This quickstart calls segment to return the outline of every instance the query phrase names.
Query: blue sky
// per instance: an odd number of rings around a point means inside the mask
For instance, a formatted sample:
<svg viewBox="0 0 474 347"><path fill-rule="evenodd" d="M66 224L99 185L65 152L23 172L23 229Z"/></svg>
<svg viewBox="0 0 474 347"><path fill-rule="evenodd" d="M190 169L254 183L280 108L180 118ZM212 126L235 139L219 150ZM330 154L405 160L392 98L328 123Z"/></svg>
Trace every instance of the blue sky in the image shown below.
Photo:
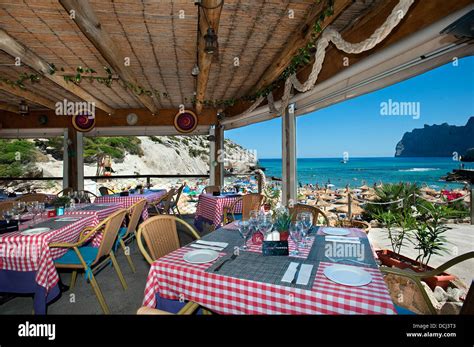
<svg viewBox="0 0 474 347"><path fill-rule="evenodd" d="M424 124L440 124L446 122L453 125L464 125L470 116L474 116L474 56L459 60L457 67L450 63L410 79L374 92L337 104L297 118L297 156L301 158L340 157L347 151L351 157L393 157L397 143L406 131L410 131L416 128L422 128ZM225 136L247 148L257 150L259 158L281 158L281 118L225 132ZM389 100L395 101L412 102L420 102L420 119L414 119L410 116L380 116L380 104Z"/></svg>

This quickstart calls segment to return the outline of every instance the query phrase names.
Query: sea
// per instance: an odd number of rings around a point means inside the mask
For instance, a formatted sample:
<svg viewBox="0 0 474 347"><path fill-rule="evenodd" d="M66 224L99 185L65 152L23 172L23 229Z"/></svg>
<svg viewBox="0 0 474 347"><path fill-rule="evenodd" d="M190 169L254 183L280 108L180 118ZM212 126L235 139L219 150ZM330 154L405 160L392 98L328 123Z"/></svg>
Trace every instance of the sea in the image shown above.
<svg viewBox="0 0 474 347"><path fill-rule="evenodd" d="M460 168L460 163L452 158L424 157L409 158L401 157L372 157L368 158L351 158L344 164L340 158L297 158L297 167L298 183L303 184L315 184L324 185L329 183L340 189L345 186L356 187L366 184L382 183L412 182L420 185L425 184L435 189L451 189L464 186L460 183L446 182L440 178L455 169ZM282 177L281 168L282 159L259 159L259 165L264 168L266 176ZM474 169L473 163L466 163L465 168Z"/></svg>

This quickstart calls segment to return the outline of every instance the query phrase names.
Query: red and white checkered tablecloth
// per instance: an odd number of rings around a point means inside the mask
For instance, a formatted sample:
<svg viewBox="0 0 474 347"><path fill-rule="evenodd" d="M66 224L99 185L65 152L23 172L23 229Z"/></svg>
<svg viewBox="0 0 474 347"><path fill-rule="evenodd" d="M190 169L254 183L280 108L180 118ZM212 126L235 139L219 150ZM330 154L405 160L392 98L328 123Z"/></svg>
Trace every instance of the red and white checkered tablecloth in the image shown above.
<svg viewBox="0 0 474 347"><path fill-rule="evenodd" d="M158 199L168 191L165 190L161 190L149 193L141 194L133 194L128 196L110 195L100 196L93 202L97 204L110 203L121 203L123 208L127 208L131 206L137 202L142 199L146 199L148 203ZM146 207L142 214L143 221L148 218L148 212Z"/></svg>
<svg viewBox="0 0 474 347"><path fill-rule="evenodd" d="M195 217L197 219L201 217L212 222L216 229L221 226L223 221L223 213L224 207L231 207L236 200L240 198L239 196L214 196L211 194L200 194L197 206ZM234 213L242 213L242 203L240 200L236 205Z"/></svg>
<svg viewBox="0 0 474 347"><path fill-rule="evenodd" d="M108 206L98 210L81 210L81 208L86 207L92 204L84 204L76 205L76 210L72 211L68 211L63 214L65 215L74 215L72 216L79 215L77 216L86 215L96 215L96 216L100 222L104 219L108 217L120 209L123 208L121 203L115 203ZM99 233L92 239L92 246L99 247L103 237L103 233Z"/></svg>
<svg viewBox="0 0 474 347"><path fill-rule="evenodd" d="M59 279L53 260L58 258L67 252L68 249L62 248L49 248L49 243L56 242L64 242L71 243L76 242L84 227L97 225L99 221L96 215L90 215L82 217L78 220L61 228L40 234L26 236L20 234L20 231L4 234L0 236L0 269L4 270L25 271L36 271L36 282L48 291L58 283Z"/></svg>
<svg viewBox="0 0 474 347"><path fill-rule="evenodd" d="M175 300L181 299L195 302L219 314L394 314L395 310L387 288L379 270L366 268L371 274L373 278L373 282L363 287L354 288L330 282L322 273L326 263L320 263L314 284L311 290L290 287L236 278L204 271L214 263L198 264L189 264L182 259L185 253L195 249L188 247L183 247L155 261L151 266L145 289L143 306L156 307L156 294L164 298Z"/></svg>

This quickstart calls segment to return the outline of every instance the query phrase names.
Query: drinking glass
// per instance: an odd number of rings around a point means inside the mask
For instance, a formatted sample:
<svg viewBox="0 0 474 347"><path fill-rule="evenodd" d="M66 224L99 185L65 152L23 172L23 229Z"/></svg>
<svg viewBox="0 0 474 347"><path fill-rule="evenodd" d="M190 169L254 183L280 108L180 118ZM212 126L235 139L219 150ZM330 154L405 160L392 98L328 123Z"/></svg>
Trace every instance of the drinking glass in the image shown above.
<svg viewBox="0 0 474 347"><path fill-rule="evenodd" d="M39 202L37 205L37 212L40 216L40 220L41 219L46 208L45 203Z"/></svg>
<svg viewBox="0 0 474 347"><path fill-rule="evenodd" d="M13 204L13 209L15 212L15 214L17 214L19 226L21 223L21 214L24 212L25 208L25 202L17 202Z"/></svg>
<svg viewBox="0 0 474 347"><path fill-rule="evenodd" d="M290 252L290 255L295 256L299 255L299 243L301 242L302 238L302 227L299 221L294 223L291 223L289 227L290 238L291 238L295 246L295 249Z"/></svg>
<svg viewBox="0 0 474 347"><path fill-rule="evenodd" d="M7 210L3 211L3 216L4 220L8 223L10 223L11 219L13 218L14 212L11 210Z"/></svg>
<svg viewBox="0 0 474 347"><path fill-rule="evenodd" d="M31 214L33 217L32 216L33 223L34 225L35 219L35 203L38 203L36 202L28 202L26 206L27 212Z"/></svg>
<svg viewBox="0 0 474 347"><path fill-rule="evenodd" d="M249 214L249 221L251 225L256 227L258 222L258 216L259 214L257 210L251 210Z"/></svg>
<svg viewBox="0 0 474 347"><path fill-rule="evenodd" d="M240 220L238 223L238 230L240 235L243 239L244 241L242 247L239 249L243 250L247 250L247 242L251 234L251 231L252 229L250 225L249 221Z"/></svg>
<svg viewBox="0 0 474 347"><path fill-rule="evenodd" d="M264 238L270 233L273 227L273 221L271 215L267 214L260 217L259 220L258 227L264 236Z"/></svg>
<svg viewBox="0 0 474 347"><path fill-rule="evenodd" d="M302 243L303 248L306 247L306 241L308 241L308 234L313 224L313 217L311 213L307 212L302 212L297 215L297 220L301 223L303 235L303 245Z"/></svg>

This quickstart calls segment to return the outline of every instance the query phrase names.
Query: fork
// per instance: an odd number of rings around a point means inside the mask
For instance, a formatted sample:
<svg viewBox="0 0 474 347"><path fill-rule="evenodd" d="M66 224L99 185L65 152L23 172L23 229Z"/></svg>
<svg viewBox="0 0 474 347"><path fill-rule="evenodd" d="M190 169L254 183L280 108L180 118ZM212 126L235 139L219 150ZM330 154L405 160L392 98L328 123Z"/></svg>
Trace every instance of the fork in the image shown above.
<svg viewBox="0 0 474 347"><path fill-rule="evenodd" d="M221 268L226 262L235 260L237 258L237 254L235 253L233 253L231 257L225 260L218 266L212 271L216 272L219 271Z"/></svg>

